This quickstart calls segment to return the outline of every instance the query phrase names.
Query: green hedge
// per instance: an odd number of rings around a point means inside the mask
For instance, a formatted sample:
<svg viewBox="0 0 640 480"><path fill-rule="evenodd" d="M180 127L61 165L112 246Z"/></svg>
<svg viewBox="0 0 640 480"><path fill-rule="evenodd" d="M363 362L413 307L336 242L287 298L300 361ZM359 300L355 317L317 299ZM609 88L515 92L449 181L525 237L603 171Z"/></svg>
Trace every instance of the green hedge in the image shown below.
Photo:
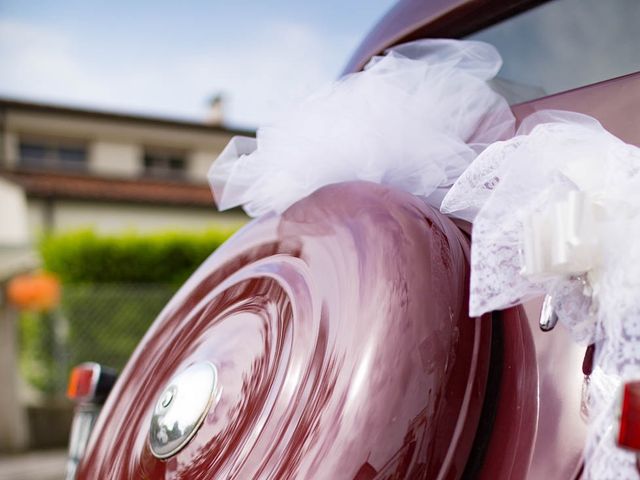
<svg viewBox="0 0 640 480"><path fill-rule="evenodd" d="M93 361L119 369L123 367L136 346L153 321L174 294L176 286L157 284L96 284L92 285L76 285L64 287L60 312L68 324L66 356L68 364L72 366L87 361Z"/></svg>
<svg viewBox="0 0 640 480"><path fill-rule="evenodd" d="M42 393L57 395L64 391L69 368L84 361L94 361L121 369L149 326L183 281L219 246L233 233L234 229L206 230L200 233L169 232L153 234L100 235L88 230L53 235L43 238L40 243L40 252L45 269L58 275L62 282L62 298L60 308L54 312L39 314L24 312L21 321L21 369L24 377Z"/></svg>
<svg viewBox="0 0 640 480"><path fill-rule="evenodd" d="M92 231L86 230L47 236L41 241L40 250L45 269L58 275L63 283L163 283L180 284L219 246L233 233L234 229L213 229L198 233L167 232L156 234L145 234L129 233L122 235L99 235Z"/></svg>
<svg viewBox="0 0 640 480"><path fill-rule="evenodd" d="M66 370L60 366L64 361L57 352L59 345L55 337L55 320L52 313L38 313L26 311L21 313L20 324L20 353L19 357L21 373L28 382L42 392L50 394L63 390L66 379Z"/></svg>

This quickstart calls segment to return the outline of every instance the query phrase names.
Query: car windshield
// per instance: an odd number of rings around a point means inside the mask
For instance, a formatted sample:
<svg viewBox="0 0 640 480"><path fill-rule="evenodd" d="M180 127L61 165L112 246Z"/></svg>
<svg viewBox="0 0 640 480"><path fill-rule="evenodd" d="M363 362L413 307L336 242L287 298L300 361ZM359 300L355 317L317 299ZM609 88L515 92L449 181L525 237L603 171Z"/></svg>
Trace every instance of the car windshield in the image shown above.
<svg viewBox="0 0 640 480"><path fill-rule="evenodd" d="M513 103L529 100L583 86L630 73L640 71L640 0L555 0L471 35L465 38L485 41L497 47L505 61L496 82L496 88Z"/></svg>

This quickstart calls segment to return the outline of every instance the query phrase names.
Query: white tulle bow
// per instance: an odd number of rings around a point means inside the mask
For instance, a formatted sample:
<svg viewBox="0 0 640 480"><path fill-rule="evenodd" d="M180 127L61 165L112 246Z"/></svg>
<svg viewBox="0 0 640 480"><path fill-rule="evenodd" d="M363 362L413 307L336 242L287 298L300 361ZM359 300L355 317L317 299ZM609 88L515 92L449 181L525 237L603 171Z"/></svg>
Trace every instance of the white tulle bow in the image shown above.
<svg viewBox="0 0 640 480"><path fill-rule="evenodd" d="M259 128L256 140L239 137L234 138L209 170L209 179L219 210L242 206L251 217L272 211L281 212L296 201L325 185L354 180L364 180L389 185L425 198L437 208L445 192L485 146L497 140L509 138L513 135L515 121L506 100L492 90L488 84L500 68L502 60L493 46L480 42L449 40L422 40L394 47L381 57L374 57L363 71L346 76L316 93L291 109L271 125Z"/></svg>

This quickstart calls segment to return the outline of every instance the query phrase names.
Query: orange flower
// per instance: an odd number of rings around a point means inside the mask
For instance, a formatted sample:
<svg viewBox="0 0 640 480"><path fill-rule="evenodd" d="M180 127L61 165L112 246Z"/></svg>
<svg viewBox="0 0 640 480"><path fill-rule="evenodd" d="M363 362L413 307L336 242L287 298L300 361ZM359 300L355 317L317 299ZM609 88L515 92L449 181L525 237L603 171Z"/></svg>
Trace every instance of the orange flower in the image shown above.
<svg viewBox="0 0 640 480"><path fill-rule="evenodd" d="M9 301L19 309L41 311L48 311L54 308L59 304L60 298L60 281L53 275L45 273L35 273L33 274L26 274L14 277L8 284L7 293Z"/></svg>

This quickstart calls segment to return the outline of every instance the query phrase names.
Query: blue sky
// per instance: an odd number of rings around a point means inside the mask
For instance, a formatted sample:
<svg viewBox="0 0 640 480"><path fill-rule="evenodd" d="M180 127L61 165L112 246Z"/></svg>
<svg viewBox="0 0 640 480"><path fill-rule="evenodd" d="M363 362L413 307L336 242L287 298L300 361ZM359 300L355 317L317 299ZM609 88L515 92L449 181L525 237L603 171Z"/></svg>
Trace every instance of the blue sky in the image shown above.
<svg viewBox="0 0 640 480"><path fill-rule="evenodd" d="M182 2L155 0L97 2L92 0L41 1L0 0L0 95L32 100L138 113L195 119L204 118L207 98L221 91L226 96L225 116L229 124L249 127L270 121L291 102L336 77L362 38L392 4L394 0L306 1L281 0L191 1Z"/></svg>

